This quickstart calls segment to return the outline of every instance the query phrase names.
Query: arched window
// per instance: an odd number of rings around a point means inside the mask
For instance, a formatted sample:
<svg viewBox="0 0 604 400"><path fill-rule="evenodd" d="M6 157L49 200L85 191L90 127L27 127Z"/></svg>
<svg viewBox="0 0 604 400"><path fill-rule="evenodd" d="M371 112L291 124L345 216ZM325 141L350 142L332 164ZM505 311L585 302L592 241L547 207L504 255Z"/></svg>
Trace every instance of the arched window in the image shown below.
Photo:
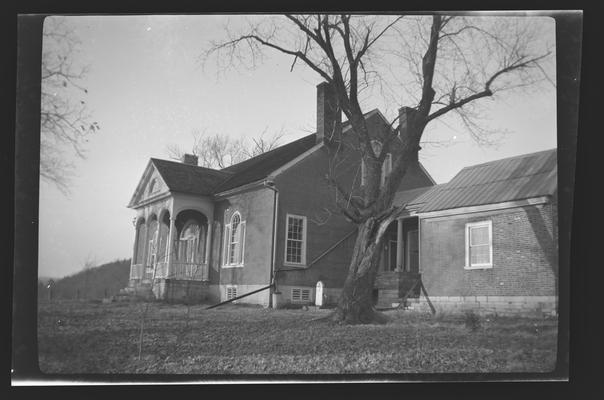
<svg viewBox="0 0 604 400"><path fill-rule="evenodd" d="M225 231L225 235L224 264L231 266L239 266L243 264L244 245L245 235L245 221L241 221L241 215L236 211L232 216L230 222L226 227Z"/></svg>
<svg viewBox="0 0 604 400"><path fill-rule="evenodd" d="M201 229L198 223L194 221L189 221L184 227L179 238L178 255L178 260L182 262L191 263L197 263L199 258L199 251L200 235Z"/></svg>
<svg viewBox="0 0 604 400"><path fill-rule="evenodd" d="M158 191L157 181L158 180L154 179L149 183L148 195L151 195Z"/></svg>
<svg viewBox="0 0 604 400"><path fill-rule="evenodd" d="M383 185L387 176L391 173L392 167L392 153L387 153L382 166L381 181L381 185ZM372 140L371 142L372 150L377 157L381 151L382 145L380 141L376 140ZM361 159L361 186L364 186L366 183L366 170L365 161Z"/></svg>

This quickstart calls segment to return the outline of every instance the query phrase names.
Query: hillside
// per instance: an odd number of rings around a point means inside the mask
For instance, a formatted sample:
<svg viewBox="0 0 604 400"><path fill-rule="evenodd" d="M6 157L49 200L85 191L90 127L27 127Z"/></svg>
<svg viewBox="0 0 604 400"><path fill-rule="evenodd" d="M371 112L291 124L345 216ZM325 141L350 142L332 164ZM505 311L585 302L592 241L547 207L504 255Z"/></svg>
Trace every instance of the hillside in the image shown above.
<svg viewBox="0 0 604 400"><path fill-rule="evenodd" d="M126 259L115 261L82 271L55 281L52 290L52 299L100 299L117 294L119 290L126 287L128 283L130 264L130 259ZM49 296L47 285L39 281L38 285L39 295L39 300L44 301L48 300Z"/></svg>

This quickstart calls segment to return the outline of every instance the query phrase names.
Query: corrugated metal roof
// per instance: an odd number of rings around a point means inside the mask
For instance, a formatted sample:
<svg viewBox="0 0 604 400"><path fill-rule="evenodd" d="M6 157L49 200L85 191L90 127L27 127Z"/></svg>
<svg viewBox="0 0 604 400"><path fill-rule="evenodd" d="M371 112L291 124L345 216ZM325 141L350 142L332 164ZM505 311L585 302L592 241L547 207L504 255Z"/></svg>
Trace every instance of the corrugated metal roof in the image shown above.
<svg viewBox="0 0 604 400"><path fill-rule="evenodd" d="M410 205L416 203L416 199L428 191L434 188L434 186L428 186L407 190L397 192L394 197L393 204L399 206L405 204Z"/></svg>
<svg viewBox="0 0 604 400"><path fill-rule="evenodd" d="M449 182L439 186L431 192L430 197L421 208L421 212L434 211L462 207L498 203L553 194L557 186L557 154L556 149L544 151L498 160L464 168Z"/></svg>

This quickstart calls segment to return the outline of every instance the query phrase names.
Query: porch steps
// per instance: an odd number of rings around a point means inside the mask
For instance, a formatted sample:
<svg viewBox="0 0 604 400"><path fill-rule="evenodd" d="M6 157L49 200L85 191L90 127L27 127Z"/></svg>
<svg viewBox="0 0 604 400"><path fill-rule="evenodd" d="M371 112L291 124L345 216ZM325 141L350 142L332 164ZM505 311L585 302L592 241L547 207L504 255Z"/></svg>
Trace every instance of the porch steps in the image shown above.
<svg viewBox="0 0 604 400"><path fill-rule="evenodd" d="M420 302L416 299L407 299L403 305L401 305L403 298L397 298L395 299L381 300L376 304L376 308L379 309L400 308L405 309L412 309Z"/></svg>

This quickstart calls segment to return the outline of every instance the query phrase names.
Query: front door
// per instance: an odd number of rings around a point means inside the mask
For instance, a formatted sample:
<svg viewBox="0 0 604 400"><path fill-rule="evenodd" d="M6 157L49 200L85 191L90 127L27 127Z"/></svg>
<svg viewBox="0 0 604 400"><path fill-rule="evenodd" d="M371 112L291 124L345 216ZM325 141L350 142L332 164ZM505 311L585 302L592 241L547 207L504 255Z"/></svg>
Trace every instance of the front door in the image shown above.
<svg viewBox="0 0 604 400"><path fill-rule="evenodd" d="M407 231L406 249L407 261L406 266L406 270L409 272L419 273L419 252L418 233L418 229Z"/></svg>
<svg viewBox="0 0 604 400"><path fill-rule="evenodd" d="M397 255L397 241L393 239L389 240L388 253L388 271L393 271L396 269Z"/></svg>

